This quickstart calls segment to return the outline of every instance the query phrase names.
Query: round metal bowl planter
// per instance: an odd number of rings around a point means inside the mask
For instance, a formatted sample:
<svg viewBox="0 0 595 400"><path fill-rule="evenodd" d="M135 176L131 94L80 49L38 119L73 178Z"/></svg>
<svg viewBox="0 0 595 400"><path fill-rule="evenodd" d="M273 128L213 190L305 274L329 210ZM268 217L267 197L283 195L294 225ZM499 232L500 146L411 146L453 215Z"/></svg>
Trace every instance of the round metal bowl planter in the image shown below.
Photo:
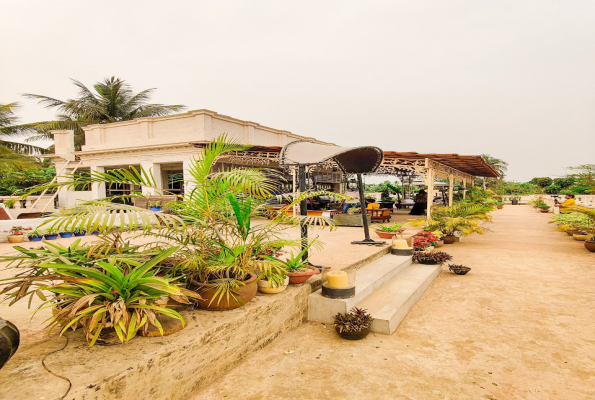
<svg viewBox="0 0 595 400"><path fill-rule="evenodd" d="M365 329L359 331L351 332L345 332L347 331L340 332L338 327L335 327L336 332L343 338L349 340L360 340L365 338L370 332L371 328L369 327Z"/></svg>
<svg viewBox="0 0 595 400"><path fill-rule="evenodd" d="M9 359L15 354L19 346L20 342L20 335L19 331L16 326L9 321L0 318L0 369L4 366Z"/></svg>
<svg viewBox="0 0 595 400"><path fill-rule="evenodd" d="M437 265L438 263L437 261L433 260L424 259L420 259L417 261L421 264L428 265Z"/></svg>
<svg viewBox="0 0 595 400"><path fill-rule="evenodd" d="M591 252L595 252L595 241L588 241L588 240L584 242L584 245L587 250Z"/></svg>

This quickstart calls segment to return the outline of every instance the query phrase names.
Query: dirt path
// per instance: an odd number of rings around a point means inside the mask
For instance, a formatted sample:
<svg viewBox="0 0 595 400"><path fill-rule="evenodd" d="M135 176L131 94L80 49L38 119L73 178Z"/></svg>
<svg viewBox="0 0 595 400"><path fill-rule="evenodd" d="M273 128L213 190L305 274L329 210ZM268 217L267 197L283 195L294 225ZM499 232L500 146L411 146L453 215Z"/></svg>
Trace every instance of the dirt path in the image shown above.
<svg viewBox="0 0 595 400"><path fill-rule="evenodd" d="M583 245L548 225L549 215L536 213L529 206L508 206L494 213L493 233L468 238L445 249L455 257L453 261L473 267L468 276L457 276L446 271L442 273L392 336L373 334L361 342L342 341L329 326L309 322L293 332L285 334L264 349L253 354L241 365L209 387L194 394L190 400L213 399L477 399L595 399L595 254L586 251Z"/></svg>

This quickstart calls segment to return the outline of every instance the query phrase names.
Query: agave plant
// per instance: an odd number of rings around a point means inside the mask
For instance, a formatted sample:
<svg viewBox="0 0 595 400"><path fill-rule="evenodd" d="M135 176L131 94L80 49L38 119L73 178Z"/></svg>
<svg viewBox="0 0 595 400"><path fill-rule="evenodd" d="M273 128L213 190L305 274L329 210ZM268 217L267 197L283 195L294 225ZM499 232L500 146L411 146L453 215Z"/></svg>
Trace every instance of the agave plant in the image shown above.
<svg viewBox="0 0 595 400"><path fill-rule="evenodd" d="M439 207L432 209L431 216L429 219L425 218L410 220L410 224L414 226L423 226L426 231L439 231L446 235L453 235L457 232L464 236L474 233L483 234L489 230L481 225L482 222L491 222L491 217L488 213L493 210L490 205L457 203L449 207Z"/></svg>
<svg viewBox="0 0 595 400"><path fill-rule="evenodd" d="M47 263L40 266L50 271L52 280L60 283L39 287L37 292L44 302L36 311L49 307L54 307L57 311L49 320L51 328L61 326L61 335L70 328L76 329L78 323L82 325L89 346L93 346L105 328L113 328L121 342L127 342L135 336L139 330L147 331L151 325L156 327L163 336L163 330L158 317L163 315L180 320L185 325L183 317L177 312L158 303L163 297L168 296L181 303L189 303L188 297L199 298L198 294L173 284L171 279L155 276L155 266L178 249L174 247L165 251L127 271L111 263L99 261L96 268L62 263ZM41 290L52 292L55 296L47 300Z"/></svg>
<svg viewBox="0 0 595 400"><path fill-rule="evenodd" d="M373 317L367 312L367 310L354 307L347 313L339 313L334 316L334 326L340 333L345 332L357 332L361 331L370 327L373 321Z"/></svg>

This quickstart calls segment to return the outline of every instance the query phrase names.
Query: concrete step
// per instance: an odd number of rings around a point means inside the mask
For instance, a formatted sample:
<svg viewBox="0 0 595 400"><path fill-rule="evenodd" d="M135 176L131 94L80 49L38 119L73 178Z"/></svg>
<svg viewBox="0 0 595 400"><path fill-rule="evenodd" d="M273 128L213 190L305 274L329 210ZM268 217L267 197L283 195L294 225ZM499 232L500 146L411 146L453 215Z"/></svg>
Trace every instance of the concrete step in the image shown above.
<svg viewBox="0 0 595 400"><path fill-rule="evenodd" d="M327 323L332 323L334 315L338 313L345 313L371 295L379 288L396 276L411 264L411 256L397 256L388 254L358 269L356 273L356 284L355 297L348 299L330 299L322 296L321 289L309 295L308 300L308 320Z"/></svg>
<svg viewBox="0 0 595 400"><path fill-rule="evenodd" d="M370 329L374 332L390 335L395 331L401 322L437 276L438 276L442 268L438 265L433 265L411 264L405 269L375 292L357 305L358 308L366 309L375 318Z"/></svg>

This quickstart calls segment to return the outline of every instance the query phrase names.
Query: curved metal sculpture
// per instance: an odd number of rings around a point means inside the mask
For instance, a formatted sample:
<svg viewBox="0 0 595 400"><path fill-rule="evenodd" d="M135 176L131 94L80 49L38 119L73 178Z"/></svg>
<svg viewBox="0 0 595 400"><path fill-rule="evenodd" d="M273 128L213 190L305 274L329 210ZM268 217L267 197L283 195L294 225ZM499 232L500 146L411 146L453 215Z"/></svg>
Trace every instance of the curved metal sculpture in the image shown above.
<svg viewBox="0 0 595 400"><path fill-rule="evenodd" d="M282 148L279 158L279 165L298 165L299 187L300 192L305 190L305 167L330 161L335 162L345 174L356 174L362 207L362 218L365 236L364 241L355 241L351 244L381 245L385 243L372 240L369 235L369 229L365 209L362 174L373 172L383 163L384 153L380 148L372 146L354 147L353 148L319 144L302 140L298 140L287 144ZM307 227L303 223L301 227L302 248L305 248L307 241ZM307 215L306 200L300 204L300 214L303 216ZM307 251L302 258L306 260L308 256Z"/></svg>
<svg viewBox="0 0 595 400"><path fill-rule="evenodd" d="M16 326L9 321L0 318L0 369L4 366L9 359L15 354L19 346L20 342L20 333Z"/></svg>

